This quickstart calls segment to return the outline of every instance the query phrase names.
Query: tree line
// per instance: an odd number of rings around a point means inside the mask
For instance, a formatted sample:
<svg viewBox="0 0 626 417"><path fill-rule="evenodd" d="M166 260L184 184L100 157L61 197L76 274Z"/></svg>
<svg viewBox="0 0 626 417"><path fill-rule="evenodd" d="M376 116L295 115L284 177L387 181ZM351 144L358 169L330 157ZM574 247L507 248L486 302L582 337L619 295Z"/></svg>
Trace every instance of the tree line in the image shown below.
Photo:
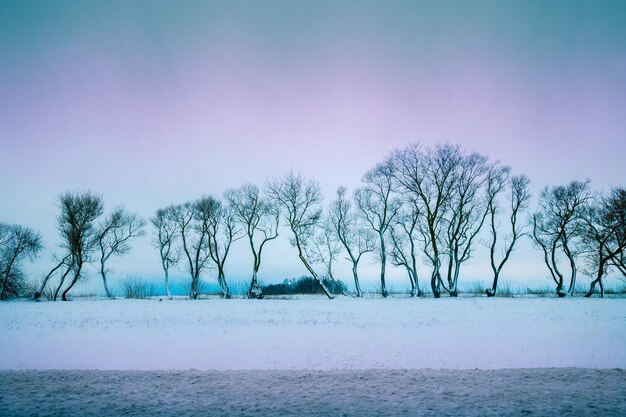
<svg viewBox="0 0 626 417"><path fill-rule="evenodd" d="M476 152L469 152L454 144L423 145L412 144L395 150L363 175L361 186L349 193L345 187L339 187L332 202L324 207L320 186L316 181L293 172L268 181L261 187L250 184L227 190L221 199L211 195L158 209L149 220L163 271L166 294L171 297L169 270L177 265L189 273L189 295L193 300L199 296L202 276L211 265L215 267L222 298L232 297L224 269L233 243L239 240L247 241L253 260L247 294L248 298L264 298L258 279L264 248L279 236L279 226L285 225L290 243L305 269L329 299L335 296L328 288L328 283L337 283L334 268L342 253L350 264L356 297L363 296L357 267L365 254L372 253L380 263L380 293L387 298L386 269L388 263L406 270L411 296L423 296L417 265L425 261L432 272L425 280L435 298L442 295L457 296L461 268L471 258L483 231L487 238L482 241L488 249L493 284L484 290L487 296L497 295L499 277L521 238L529 237L543 255L543 261L559 296L573 295L579 269L593 275L587 297L599 287L600 295L604 295L603 277L611 270L626 277L626 187L618 186L603 194L592 190L589 180L545 187L541 192L536 210L529 213L530 181L526 175L513 174L510 167ZM107 264L111 258L130 253L132 240L145 235L147 221L121 207L105 212L102 196L89 192L63 192L58 199L57 228L61 242L61 253L32 296L36 300L47 290L52 298L66 300L71 289L85 276L85 265L96 263L107 296L112 296L107 280ZM0 223L0 299L6 299L18 295L26 288L25 262L34 260L43 248L40 234L27 227Z"/></svg>

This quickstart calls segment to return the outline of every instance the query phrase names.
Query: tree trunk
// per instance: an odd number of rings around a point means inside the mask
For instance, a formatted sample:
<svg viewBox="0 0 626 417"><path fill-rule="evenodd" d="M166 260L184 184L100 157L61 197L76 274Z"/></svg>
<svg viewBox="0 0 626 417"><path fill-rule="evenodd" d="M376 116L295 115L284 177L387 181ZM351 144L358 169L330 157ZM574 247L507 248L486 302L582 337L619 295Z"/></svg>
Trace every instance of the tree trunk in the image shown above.
<svg viewBox="0 0 626 417"><path fill-rule="evenodd" d="M411 286L410 293L411 297L415 297L417 294L415 283L414 279L413 272L409 266L405 266L405 268L407 271L408 276L410 281Z"/></svg>
<svg viewBox="0 0 626 417"><path fill-rule="evenodd" d="M585 294L585 297L590 297L594 294L596 284L599 284L601 291L601 298L604 295L602 279L603 278L606 261L602 258L599 263L598 270L596 278L591 282L589 291Z"/></svg>
<svg viewBox="0 0 626 417"><path fill-rule="evenodd" d="M434 298L440 298L441 295L440 290L439 283L440 279L439 274L439 260L437 256L435 256L435 261L433 267L433 271L431 275L431 287L433 294Z"/></svg>
<svg viewBox="0 0 626 417"><path fill-rule="evenodd" d="M570 261L571 271L571 276L570 285L568 291L568 292L572 297L574 294L577 275L577 270L574 258L569 254L567 255Z"/></svg>
<svg viewBox="0 0 626 417"><path fill-rule="evenodd" d="M167 296L167 298L171 300L173 298L172 297L169 285L169 273L168 268L164 267L164 274L165 288Z"/></svg>
<svg viewBox="0 0 626 417"><path fill-rule="evenodd" d="M71 266L68 266L67 270L65 272L62 276L59 284L55 292L53 297L53 301L56 301L59 293L61 289L65 279L71 270Z"/></svg>
<svg viewBox="0 0 626 417"><path fill-rule="evenodd" d="M108 286L106 274L106 272L104 269L104 263L101 263L100 273L103 280L104 287L107 298L111 299L112 298L113 298Z"/></svg>
<svg viewBox="0 0 626 417"><path fill-rule="evenodd" d="M385 275L386 263L386 254L384 238L382 233L379 234L381 246L380 252L381 256L381 271L380 275L381 285L381 294L385 299L389 294L386 287Z"/></svg>
<svg viewBox="0 0 626 417"><path fill-rule="evenodd" d="M71 283L68 287L62 294L62 301L68 301L67 296L68 293L74 285L75 285L79 278L82 270L82 262L79 262L77 270L73 279Z"/></svg>
<svg viewBox="0 0 626 417"><path fill-rule="evenodd" d="M263 297L262 290L259 286L258 284L257 271L256 266L253 271L253 275L252 276L250 286L247 295L249 299L262 299Z"/></svg>
<svg viewBox="0 0 626 417"><path fill-rule="evenodd" d="M358 276L357 268L358 264L353 261L353 265L352 269L355 286L356 291L357 293L357 297L359 298L363 296Z"/></svg>
<svg viewBox="0 0 626 417"><path fill-rule="evenodd" d="M452 282L450 288L450 292L449 292L451 297L458 297L458 280L460 269L461 262L455 260L454 270L453 275Z"/></svg>
<svg viewBox="0 0 626 417"><path fill-rule="evenodd" d="M563 289L563 283L564 279L562 274L558 268L556 260L556 240L552 247L551 257L552 267L558 277L556 293L559 297L564 297L566 294Z"/></svg>
<svg viewBox="0 0 626 417"><path fill-rule="evenodd" d="M230 290L226 281L224 271L222 267L218 267L218 283L219 283L222 294L221 293L221 298L230 299L231 297Z"/></svg>
<svg viewBox="0 0 626 417"><path fill-rule="evenodd" d="M492 287L493 288L485 290L488 297L493 297L496 295L497 291L497 287L499 275L499 273L495 271Z"/></svg>

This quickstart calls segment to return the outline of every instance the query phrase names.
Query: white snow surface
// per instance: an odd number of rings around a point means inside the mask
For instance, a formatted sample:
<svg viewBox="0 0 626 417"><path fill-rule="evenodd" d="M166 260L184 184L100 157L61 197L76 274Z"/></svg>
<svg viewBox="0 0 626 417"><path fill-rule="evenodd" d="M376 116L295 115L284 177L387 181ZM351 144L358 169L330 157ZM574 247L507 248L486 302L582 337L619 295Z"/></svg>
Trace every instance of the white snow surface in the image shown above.
<svg viewBox="0 0 626 417"><path fill-rule="evenodd" d="M601 368L626 368L626 299L526 298L358 299L343 297L334 300L312 297L292 300L142 300L77 300L69 302L29 302L21 301L0 303L0 369L10 370L23 369L179 370L352 369L473 369L568 367Z"/></svg>

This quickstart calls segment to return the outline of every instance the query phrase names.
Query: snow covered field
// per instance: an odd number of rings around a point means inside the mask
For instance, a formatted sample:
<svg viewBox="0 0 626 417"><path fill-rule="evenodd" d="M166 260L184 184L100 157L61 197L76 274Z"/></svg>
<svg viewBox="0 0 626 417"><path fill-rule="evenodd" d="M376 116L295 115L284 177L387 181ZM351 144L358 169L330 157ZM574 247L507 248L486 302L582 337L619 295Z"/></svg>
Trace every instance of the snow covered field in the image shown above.
<svg viewBox="0 0 626 417"><path fill-rule="evenodd" d="M420 369L426 368L474 369L569 367L594 368L626 368L626 299L485 298L431 299L357 299L342 297L332 301L316 297L294 300L157 300L79 300L63 303L21 301L0 303L0 370L36 369L175 370L243 370Z"/></svg>

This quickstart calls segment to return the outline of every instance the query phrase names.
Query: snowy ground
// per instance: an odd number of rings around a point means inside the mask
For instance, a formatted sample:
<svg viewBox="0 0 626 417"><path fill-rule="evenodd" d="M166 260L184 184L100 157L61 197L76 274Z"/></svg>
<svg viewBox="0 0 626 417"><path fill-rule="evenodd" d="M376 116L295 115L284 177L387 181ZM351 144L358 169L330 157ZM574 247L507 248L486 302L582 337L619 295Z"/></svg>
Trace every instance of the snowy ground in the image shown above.
<svg viewBox="0 0 626 417"><path fill-rule="evenodd" d="M292 300L163 300L78 300L70 302L0 302L0 370L33 369L168 370L242 370L421 369L425 368L474 369L570 367L593 368L626 368L626 299L487 298L429 299L356 299L344 297L332 301L319 298Z"/></svg>
<svg viewBox="0 0 626 417"><path fill-rule="evenodd" d="M398 416L402 415L441 416L596 416L609 417L626 415L626 372L622 370L554 369L469 370L288 371L38 371L0 372L0 416L74 416L87 415L110 416L153 416L158 415L187 416L226 415L249 416Z"/></svg>

